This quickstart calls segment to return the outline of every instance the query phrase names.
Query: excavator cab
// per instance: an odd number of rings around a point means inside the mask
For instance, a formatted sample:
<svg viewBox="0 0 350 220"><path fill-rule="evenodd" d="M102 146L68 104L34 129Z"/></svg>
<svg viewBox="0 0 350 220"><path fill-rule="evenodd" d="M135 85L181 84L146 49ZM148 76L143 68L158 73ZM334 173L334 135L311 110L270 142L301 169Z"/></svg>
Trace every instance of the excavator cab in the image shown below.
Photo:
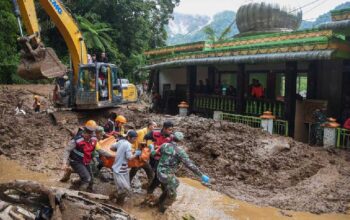
<svg viewBox="0 0 350 220"><path fill-rule="evenodd" d="M118 71L117 67L113 64L101 63L95 63L93 64L80 65L78 77L75 91L75 108L80 109L94 109L99 108L114 107L122 102L122 90L120 80L118 76Z"/></svg>

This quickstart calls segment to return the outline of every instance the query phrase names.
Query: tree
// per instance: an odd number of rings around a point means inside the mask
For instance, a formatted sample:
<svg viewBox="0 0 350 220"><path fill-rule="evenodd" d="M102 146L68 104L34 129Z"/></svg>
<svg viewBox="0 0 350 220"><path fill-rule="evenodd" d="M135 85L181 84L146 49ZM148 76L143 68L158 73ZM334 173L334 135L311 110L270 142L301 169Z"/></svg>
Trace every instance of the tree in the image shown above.
<svg viewBox="0 0 350 220"><path fill-rule="evenodd" d="M109 52L110 55L112 55L112 60L117 61L119 54L118 50L112 38L109 34L114 31L108 23L100 22L99 19L100 16L94 13L88 13L84 16L86 17L78 16L77 15L77 19L80 27L83 34L84 38L88 51L92 51Z"/></svg>
<svg viewBox="0 0 350 220"><path fill-rule="evenodd" d="M212 42L227 40L229 37L228 35L230 34L232 26L235 24L235 20L229 24L220 34L218 38L214 30L211 26L207 26L204 28L204 32L206 35L208 40Z"/></svg>
<svg viewBox="0 0 350 220"><path fill-rule="evenodd" d="M12 11L12 6L10 1L0 1L0 25L3 31L0 32L0 49L1 47L0 54L0 83L12 83L15 78L16 80L16 72L18 60L18 51L17 44L16 40L18 36L18 25L16 21L16 17L14 15Z"/></svg>
<svg viewBox="0 0 350 220"><path fill-rule="evenodd" d="M173 10L179 0L96 0L61 0L67 9L78 22L85 39L86 44L89 51L96 52L106 51L110 62L115 63L120 66L120 73L129 78L136 79L140 78L135 75L137 71L145 62L143 52L152 48L163 46L165 45L166 35L165 27L172 15ZM16 39L18 37L16 19L12 13L11 1L0 1L0 26L8 31L0 33L1 46L0 57L3 61L3 54L7 55L8 59L17 64L19 48L17 48ZM63 63L69 65L69 55L68 50L63 38L52 21L38 3L36 7L41 29L41 37L46 47L52 47ZM13 54L14 58L10 58Z"/></svg>

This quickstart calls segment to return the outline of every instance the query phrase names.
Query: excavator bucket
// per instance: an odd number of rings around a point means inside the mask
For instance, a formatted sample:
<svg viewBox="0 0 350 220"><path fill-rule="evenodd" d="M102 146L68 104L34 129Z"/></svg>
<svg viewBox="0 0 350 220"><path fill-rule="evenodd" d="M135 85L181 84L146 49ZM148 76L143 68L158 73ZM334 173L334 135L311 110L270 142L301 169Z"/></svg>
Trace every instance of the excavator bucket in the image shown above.
<svg viewBox="0 0 350 220"><path fill-rule="evenodd" d="M67 71L67 67L61 63L61 62L52 48L40 48L40 51L36 51L35 58L34 60L32 56L27 56L26 54L22 54L20 64L17 71L20 76L25 79L30 80L46 79L49 78L62 77Z"/></svg>

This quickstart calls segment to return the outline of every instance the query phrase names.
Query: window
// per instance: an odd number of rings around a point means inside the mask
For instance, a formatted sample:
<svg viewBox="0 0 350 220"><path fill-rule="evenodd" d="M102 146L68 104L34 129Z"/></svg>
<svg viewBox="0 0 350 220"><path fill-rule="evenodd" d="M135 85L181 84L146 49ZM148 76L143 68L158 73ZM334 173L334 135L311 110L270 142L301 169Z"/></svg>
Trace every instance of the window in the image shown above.
<svg viewBox="0 0 350 220"><path fill-rule="evenodd" d="M298 73L296 84L296 93L303 97L304 98L306 98L307 92L307 73ZM280 73L276 75L276 98L285 96L285 77L284 73Z"/></svg>
<svg viewBox="0 0 350 220"><path fill-rule="evenodd" d="M95 68L93 67L89 67L91 68L83 68L80 70L79 77L79 90L84 91L96 91L96 79Z"/></svg>
<svg viewBox="0 0 350 220"><path fill-rule="evenodd" d="M220 73L221 75L221 82L222 86L225 86L223 87L228 88L230 86L234 86L232 87L237 88L237 74L235 74L232 72L224 72Z"/></svg>
<svg viewBox="0 0 350 220"><path fill-rule="evenodd" d="M307 73L299 73L297 79L297 90L296 88L297 94L298 94L304 98L306 98L307 92Z"/></svg>

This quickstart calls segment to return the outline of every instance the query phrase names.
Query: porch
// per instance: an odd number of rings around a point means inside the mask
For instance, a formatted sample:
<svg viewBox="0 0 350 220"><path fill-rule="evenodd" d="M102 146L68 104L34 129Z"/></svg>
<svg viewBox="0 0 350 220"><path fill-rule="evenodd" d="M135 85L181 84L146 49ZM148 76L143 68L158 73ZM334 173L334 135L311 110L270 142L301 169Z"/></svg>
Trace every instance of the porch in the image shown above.
<svg viewBox="0 0 350 220"><path fill-rule="evenodd" d="M344 106L350 103L346 97L350 92L345 85L350 79L348 72L350 65L346 60L315 60L313 61L296 61L262 64L250 64L194 65L152 70L150 80L154 92L159 93L162 98L161 110L168 114L178 114L177 104L182 101L187 101L190 107L189 112L203 115L211 118L215 110L239 115L260 116L265 111L270 111L280 120L288 121L288 129L289 135L307 143L307 135L310 131L310 124L314 123L312 117L313 111L318 108L326 108L328 117L335 117L342 123L341 117ZM252 83L255 79L263 89L263 93L259 98L252 94Z"/></svg>
<svg viewBox="0 0 350 220"><path fill-rule="evenodd" d="M196 112L203 113L207 115L212 115L214 111L221 111L229 113L236 113L238 114L243 112L238 112L237 105L238 99L233 96L212 95L206 94L198 94L194 94L194 99L193 104L194 102L193 111ZM247 98L243 100L241 104L244 110L243 113L244 115L258 116L262 115L266 111L271 111L276 117L281 119L285 119L284 115L284 111L285 102L276 100L261 98L263 99L251 98Z"/></svg>

